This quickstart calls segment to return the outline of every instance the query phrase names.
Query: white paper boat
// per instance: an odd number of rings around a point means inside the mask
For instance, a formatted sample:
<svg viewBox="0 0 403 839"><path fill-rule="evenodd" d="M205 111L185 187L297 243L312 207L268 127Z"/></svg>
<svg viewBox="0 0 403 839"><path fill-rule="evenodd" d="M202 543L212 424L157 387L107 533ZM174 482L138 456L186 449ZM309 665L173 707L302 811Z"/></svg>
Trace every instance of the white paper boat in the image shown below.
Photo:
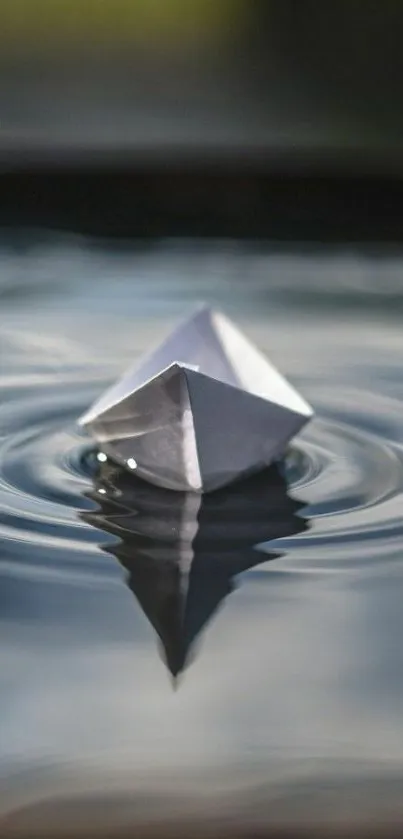
<svg viewBox="0 0 403 839"><path fill-rule="evenodd" d="M181 325L153 352L138 363L100 397L78 422L88 429L109 457L154 484L175 490L209 492L265 467L281 456L288 442L313 415L312 408L265 358L223 314L205 307Z"/></svg>

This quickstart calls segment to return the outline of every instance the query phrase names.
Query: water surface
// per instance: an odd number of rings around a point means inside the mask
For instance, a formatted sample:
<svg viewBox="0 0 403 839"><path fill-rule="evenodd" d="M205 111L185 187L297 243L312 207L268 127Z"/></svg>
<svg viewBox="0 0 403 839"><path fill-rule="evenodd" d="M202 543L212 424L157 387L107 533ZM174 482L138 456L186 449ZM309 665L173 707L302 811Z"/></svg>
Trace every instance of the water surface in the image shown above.
<svg viewBox="0 0 403 839"><path fill-rule="evenodd" d="M403 754L402 553L403 417L402 254L384 250L254 246L232 243L164 242L148 246L111 245L70 236L36 232L4 235L0 247L1 352L0 357L0 561L1 681L0 772L2 811L28 825L54 816L52 801L79 801L91 824L128 820L201 815L246 821L401 817ZM236 320L312 403L317 416L294 442L279 467L250 486L202 503L191 498L176 501L123 478L97 459L92 442L76 424L77 417L111 381L202 300L215 305ZM182 569L192 556L198 557L183 619L183 577L171 569L179 556Z"/></svg>

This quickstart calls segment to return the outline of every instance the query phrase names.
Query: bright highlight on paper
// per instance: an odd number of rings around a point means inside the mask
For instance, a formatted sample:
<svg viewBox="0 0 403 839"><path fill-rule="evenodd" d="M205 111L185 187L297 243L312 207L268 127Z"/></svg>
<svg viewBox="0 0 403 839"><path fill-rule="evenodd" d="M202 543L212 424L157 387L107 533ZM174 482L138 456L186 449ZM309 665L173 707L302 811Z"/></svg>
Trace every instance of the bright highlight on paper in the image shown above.
<svg viewBox="0 0 403 839"><path fill-rule="evenodd" d="M265 467L281 456L288 442L313 415L312 408L224 314L205 307L181 325L155 350L137 364L101 396L79 421L101 445L103 453L137 475L159 486L182 491L209 492Z"/></svg>

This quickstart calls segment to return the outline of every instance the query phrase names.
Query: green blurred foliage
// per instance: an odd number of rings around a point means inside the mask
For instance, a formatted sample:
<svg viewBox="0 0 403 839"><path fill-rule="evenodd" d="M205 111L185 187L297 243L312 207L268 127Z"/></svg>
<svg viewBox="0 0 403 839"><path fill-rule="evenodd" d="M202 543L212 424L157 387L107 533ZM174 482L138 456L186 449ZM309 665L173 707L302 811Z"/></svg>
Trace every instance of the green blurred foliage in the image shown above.
<svg viewBox="0 0 403 839"><path fill-rule="evenodd" d="M106 45L132 44L136 46L158 44L181 46L197 42L222 41L232 37L235 31L241 27L248 8L246 0L92 0L3 0L0 4L0 30L1 50L10 53L24 51L29 53L50 49L76 48Z"/></svg>

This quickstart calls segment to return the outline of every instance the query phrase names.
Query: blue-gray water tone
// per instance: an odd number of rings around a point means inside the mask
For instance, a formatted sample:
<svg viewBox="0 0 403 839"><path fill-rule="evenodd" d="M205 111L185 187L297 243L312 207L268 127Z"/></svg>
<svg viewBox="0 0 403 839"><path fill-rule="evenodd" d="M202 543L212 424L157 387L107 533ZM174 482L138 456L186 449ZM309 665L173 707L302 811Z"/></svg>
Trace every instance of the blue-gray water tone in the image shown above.
<svg viewBox="0 0 403 839"><path fill-rule="evenodd" d="M102 827L108 800L110 818L168 819L174 814L279 822L403 817L403 651L403 504L403 258L399 252L380 250L255 246L227 243L168 242L141 247L102 244L71 236L25 234L3 237L0 249L0 625L0 792L1 812L29 826L52 801L79 800ZM315 408L316 417L293 443L278 471L279 497L269 490L267 513L257 494L203 512L170 510L174 535L185 554L180 528L185 526L188 554L200 520L203 583L194 586L195 609L188 647L179 650L174 624L173 653L153 597L153 576L136 580L138 554L144 564L175 553L161 500L151 501L151 526L146 494L133 502L134 515L121 522L113 507L117 480L97 461L91 440L76 425L76 419L109 382L202 300L223 309L261 347ZM227 545L232 558L219 587L211 558L217 555L217 570L226 559Z"/></svg>

